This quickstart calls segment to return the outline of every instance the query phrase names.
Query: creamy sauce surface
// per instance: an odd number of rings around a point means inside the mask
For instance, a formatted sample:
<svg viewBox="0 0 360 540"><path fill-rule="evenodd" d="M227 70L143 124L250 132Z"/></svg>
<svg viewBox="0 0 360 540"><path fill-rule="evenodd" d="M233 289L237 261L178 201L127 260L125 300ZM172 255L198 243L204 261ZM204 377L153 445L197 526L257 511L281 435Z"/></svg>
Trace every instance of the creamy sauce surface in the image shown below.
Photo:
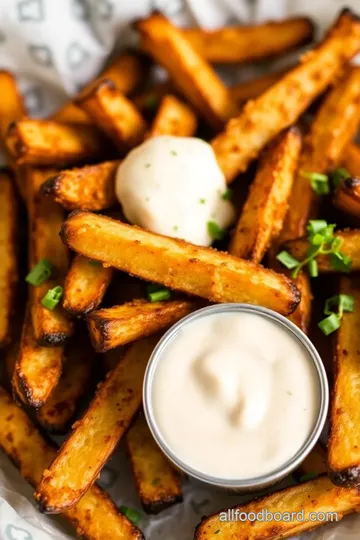
<svg viewBox="0 0 360 540"><path fill-rule="evenodd" d="M151 396L155 420L164 439L170 448L184 463L200 472L222 479L244 479L257 477L275 470L293 457L306 441L315 426L320 405L320 389L316 369L309 354L296 338L275 322L256 314L244 313L206 315L184 326L164 350L155 370Z"/></svg>
<svg viewBox="0 0 360 540"><path fill-rule="evenodd" d="M210 246L214 239L208 231L208 222L214 222L221 229L225 229L234 222L235 214L232 202L223 198L227 188L224 176L217 163L212 147L203 140L191 137L157 136L148 140L130 152L119 166L116 178L116 195L123 208L123 212L130 223L160 234L183 239L197 245Z"/></svg>

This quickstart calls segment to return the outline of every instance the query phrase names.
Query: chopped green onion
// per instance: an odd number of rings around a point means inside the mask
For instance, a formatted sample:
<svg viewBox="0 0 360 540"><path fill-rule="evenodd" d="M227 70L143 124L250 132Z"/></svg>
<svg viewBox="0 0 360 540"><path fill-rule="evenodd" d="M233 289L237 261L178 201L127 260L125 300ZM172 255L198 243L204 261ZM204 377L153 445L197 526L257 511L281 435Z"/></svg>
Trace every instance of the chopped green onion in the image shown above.
<svg viewBox="0 0 360 540"><path fill-rule="evenodd" d="M163 285L161 285L153 283L154 284L148 284L146 287L146 291L147 295L151 294L151 293L159 291L164 289Z"/></svg>
<svg viewBox="0 0 360 540"><path fill-rule="evenodd" d="M91 259L87 262L92 266L102 266L101 262L94 260Z"/></svg>
<svg viewBox="0 0 360 540"><path fill-rule="evenodd" d="M52 265L47 259L43 259L37 263L31 270L28 274L25 279L26 282L36 287L40 285L50 278L52 271Z"/></svg>
<svg viewBox="0 0 360 540"><path fill-rule="evenodd" d="M204 198L200 198L199 201L200 204L205 204L206 203L206 199Z"/></svg>
<svg viewBox="0 0 360 540"><path fill-rule="evenodd" d="M308 239L309 243L316 247L316 250L318 246L322 246L323 245L325 241L323 236L321 233L317 233L312 236L309 236Z"/></svg>
<svg viewBox="0 0 360 540"><path fill-rule="evenodd" d="M342 312L346 311L349 312L354 312L354 297L350 295L341 294L328 298L326 301L324 310L324 314L327 315L334 313L333 309L330 309L337 305L339 314L342 315Z"/></svg>
<svg viewBox="0 0 360 540"><path fill-rule="evenodd" d="M332 182L335 189L338 187L342 180L350 177L351 176L349 172L344 168L338 168L332 172L331 177Z"/></svg>
<svg viewBox="0 0 360 540"><path fill-rule="evenodd" d="M276 259L280 261L286 268L291 269L292 269L298 266L299 262L298 260L291 255L288 251L284 250L283 251L279 253L276 257Z"/></svg>
<svg viewBox="0 0 360 540"><path fill-rule="evenodd" d="M347 273L350 272L352 264L352 259L341 252L337 251L330 254L330 263L331 265L335 270Z"/></svg>
<svg viewBox="0 0 360 540"><path fill-rule="evenodd" d="M179 154L175 151L173 150L172 149L170 153L172 154L170 155L176 156Z"/></svg>
<svg viewBox="0 0 360 540"><path fill-rule="evenodd" d="M226 234L226 230L221 229L217 223L213 221L209 221L207 224L208 232L211 237L217 240L220 240L224 238Z"/></svg>
<svg viewBox="0 0 360 540"><path fill-rule="evenodd" d="M305 482L318 478L319 474L315 472L311 472L306 474L305 474L300 477L299 480L300 483Z"/></svg>
<svg viewBox="0 0 360 540"><path fill-rule="evenodd" d="M310 220L308 223L307 228L306 228L309 235L315 235L316 233L320 233L323 230L328 226L328 224L326 220Z"/></svg>
<svg viewBox="0 0 360 540"><path fill-rule="evenodd" d="M333 252L338 252L343 242L343 239L339 237L334 237L332 241L331 242L331 247Z"/></svg>
<svg viewBox="0 0 360 540"><path fill-rule="evenodd" d="M308 262L308 269L310 277L318 277L319 272L318 271L318 264L316 260L317 259L313 259Z"/></svg>
<svg viewBox="0 0 360 540"><path fill-rule="evenodd" d="M157 302L167 300L171 297L171 294L169 290L164 288L164 289L153 292L149 294L148 295L149 300L152 302Z"/></svg>
<svg viewBox="0 0 360 540"><path fill-rule="evenodd" d="M233 190L229 188L227 188L225 192L222 195L222 199L225 200L231 200L233 194Z"/></svg>
<svg viewBox="0 0 360 540"><path fill-rule="evenodd" d="M320 321L318 324L319 327L326 336L332 333L338 329L340 328L340 319L338 315L334 313L332 313L332 314Z"/></svg>
<svg viewBox="0 0 360 540"><path fill-rule="evenodd" d="M138 524L142 517L142 513L139 511L135 509L128 507L124 505L120 505L120 510L122 513L124 515L133 523L136 525Z"/></svg>
<svg viewBox="0 0 360 540"><path fill-rule="evenodd" d="M330 193L330 189L329 180L328 176L324 174L311 172L302 172L303 177L309 179L312 189L319 195L325 195Z"/></svg>
<svg viewBox="0 0 360 540"><path fill-rule="evenodd" d="M63 289L61 286L57 286L52 289L49 289L43 298L42 297L41 303L44 307L52 311L57 306L61 299L63 294Z"/></svg>

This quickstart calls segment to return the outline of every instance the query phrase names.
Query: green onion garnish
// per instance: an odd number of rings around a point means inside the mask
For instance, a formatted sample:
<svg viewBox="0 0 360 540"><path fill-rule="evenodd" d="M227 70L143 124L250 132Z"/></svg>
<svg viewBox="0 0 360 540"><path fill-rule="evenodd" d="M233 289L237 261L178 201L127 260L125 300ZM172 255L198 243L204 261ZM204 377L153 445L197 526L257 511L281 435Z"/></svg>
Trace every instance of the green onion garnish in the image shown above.
<svg viewBox="0 0 360 540"><path fill-rule="evenodd" d="M319 327L326 336L332 333L337 330L340 326L340 320L338 316L334 313L331 314L331 315L325 318L318 323Z"/></svg>
<svg viewBox="0 0 360 540"><path fill-rule="evenodd" d="M225 200L231 200L233 194L233 190L229 188L228 187L222 195L222 199Z"/></svg>
<svg viewBox="0 0 360 540"><path fill-rule="evenodd" d="M139 511L135 509L128 507L124 505L120 505L120 510L122 513L124 515L133 523L136 525L138 524L142 517L142 513Z"/></svg>
<svg viewBox="0 0 360 540"><path fill-rule="evenodd" d="M170 299L171 295L170 291L167 289L163 289L149 294L148 297L151 302L157 302L164 301Z"/></svg>
<svg viewBox="0 0 360 540"><path fill-rule="evenodd" d="M310 480L312 480L318 478L319 474L315 472L312 472L305 474L299 478L299 482L306 482Z"/></svg>
<svg viewBox="0 0 360 540"><path fill-rule="evenodd" d="M216 240L221 240L225 237L226 233L225 229L221 229L217 223L213 221L209 221L207 224L208 232L211 237Z"/></svg>
<svg viewBox="0 0 360 540"><path fill-rule="evenodd" d="M352 261L352 259L341 252L340 251L336 251L330 255L330 262L333 268L338 271L347 273L351 271Z"/></svg>
<svg viewBox="0 0 360 540"><path fill-rule="evenodd" d="M319 272L318 271L318 264L316 260L317 259L311 259L308 264L308 270L310 277L317 277Z"/></svg>
<svg viewBox="0 0 360 540"><path fill-rule="evenodd" d="M49 289L43 298L42 297L41 303L44 307L52 311L57 306L61 299L63 294L63 289L61 286L57 286L52 289Z"/></svg>
<svg viewBox="0 0 360 540"><path fill-rule="evenodd" d="M101 262L94 260L91 259L87 262L92 266L100 266L102 265Z"/></svg>
<svg viewBox="0 0 360 540"><path fill-rule="evenodd" d="M330 193L330 188L329 179L327 175L319 173L313 172L302 172L302 176L310 180L311 188L319 195L325 195Z"/></svg>
<svg viewBox="0 0 360 540"><path fill-rule="evenodd" d="M43 259L37 263L31 270L25 278L26 282L34 286L38 286L45 282L46 280L50 278L52 271L52 265L47 259Z"/></svg>
<svg viewBox="0 0 360 540"><path fill-rule="evenodd" d="M199 201L200 204L205 204L206 203L206 199L204 198L200 198Z"/></svg>
<svg viewBox="0 0 360 540"><path fill-rule="evenodd" d="M314 235L317 233L319 233L323 230L328 226L328 224L326 220L310 220L307 225L306 229L309 235Z"/></svg>
<svg viewBox="0 0 360 540"><path fill-rule="evenodd" d="M325 335L328 335L340 328L341 322L342 317L344 312L353 312L355 307L355 302L353 296L344 294L340 294L329 298L326 301L324 309L324 314L328 316L318 323L319 328L322 330ZM337 307L337 312L334 312L332 308Z"/></svg>
<svg viewBox="0 0 360 540"><path fill-rule="evenodd" d="M349 172L344 168L338 168L332 172L331 177L332 182L335 189L338 187L342 180L350 177L351 176Z"/></svg>
<svg viewBox="0 0 360 540"><path fill-rule="evenodd" d="M276 259L280 261L286 268L291 269L292 269L298 266L299 262L296 258L293 257L290 253L285 250L281 251L276 257Z"/></svg>
<svg viewBox="0 0 360 540"><path fill-rule="evenodd" d="M170 153L172 154L170 155L176 156L179 154L175 151L173 150L172 149Z"/></svg>

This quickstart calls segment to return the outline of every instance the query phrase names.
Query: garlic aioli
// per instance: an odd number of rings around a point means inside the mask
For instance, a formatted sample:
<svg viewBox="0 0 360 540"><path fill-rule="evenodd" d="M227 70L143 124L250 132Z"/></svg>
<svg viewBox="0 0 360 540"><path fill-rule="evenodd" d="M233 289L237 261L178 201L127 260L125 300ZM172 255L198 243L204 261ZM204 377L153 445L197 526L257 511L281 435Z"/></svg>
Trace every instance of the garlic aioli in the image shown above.
<svg viewBox="0 0 360 540"><path fill-rule="evenodd" d="M183 239L196 245L209 246L214 240L209 233L208 223L213 222L221 229L225 229L234 222L235 214L232 203L223 198L227 188L224 176L217 162L211 145L200 139L192 137L158 136L149 139L131 151L121 163L117 171L115 188L117 197L129 222L156 233Z"/></svg>
<svg viewBox="0 0 360 540"><path fill-rule="evenodd" d="M203 474L226 480L231 479L243 480L258 477L274 471L295 456L308 439L316 425L320 408L320 393L319 378L311 355L295 336L274 321L254 313L243 312L211 313L182 326L164 348L157 362L152 381L151 400L154 419L161 436L174 455L185 464Z"/></svg>

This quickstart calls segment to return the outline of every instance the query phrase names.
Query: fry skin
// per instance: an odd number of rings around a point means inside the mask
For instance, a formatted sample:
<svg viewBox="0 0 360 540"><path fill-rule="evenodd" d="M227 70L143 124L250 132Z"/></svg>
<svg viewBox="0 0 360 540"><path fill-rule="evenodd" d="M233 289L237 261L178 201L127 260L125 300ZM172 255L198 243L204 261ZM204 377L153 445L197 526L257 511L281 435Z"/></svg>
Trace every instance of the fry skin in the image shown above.
<svg viewBox="0 0 360 540"><path fill-rule="evenodd" d="M216 130L222 129L226 121L237 114L238 108L229 91L206 60L197 52L181 30L172 25L165 17L155 12L151 17L136 22L135 26L139 33L141 46L147 52L161 65L167 70L173 83L208 123Z"/></svg>
<svg viewBox="0 0 360 540"><path fill-rule="evenodd" d="M5 390L0 387L0 415L2 419L0 426L0 446L16 466L23 478L36 488L40 482L42 473L49 465L56 455L56 449L46 442L24 411L13 402ZM145 540L139 529L120 513L110 498L102 489L95 485L89 489L87 493L75 507L65 512L63 516L75 529L78 536L88 540Z"/></svg>
<svg viewBox="0 0 360 540"><path fill-rule="evenodd" d="M347 169L351 176L357 177L360 176L360 148L356 145L351 143L346 146L342 158L342 166Z"/></svg>
<svg viewBox="0 0 360 540"><path fill-rule="evenodd" d="M152 514L157 513L174 504L182 502L182 493L179 475L171 465L156 443L148 427L145 419L143 415L139 415L135 422L130 428L126 435L125 440L128 455L131 465L138 493L143 507L146 512Z"/></svg>
<svg viewBox="0 0 360 540"><path fill-rule="evenodd" d="M79 94L76 98L76 103L91 117L93 121L100 129L106 133L120 151L127 151L141 143L145 135L147 126L139 111L135 107L117 88L115 84L110 80L103 80L98 84L92 85L90 89Z"/></svg>
<svg viewBox="0 0 360 540"><path fill-rule="evenodd" d="M22 119L10 125L6 136L6 144L9 152L17 165L56 166L70 166L100 157L105 148L103 137L90 126L64 124L48 120L30 119Z"/></svg>
<svg viewBox="0 0 360 540"><path fill-rule="evenodd" d="M230 26L211 31L197 28L182 30L185 36L199 53L211 63L244 63L272 57L277 57L312 41L314 29L312 21L305 17L295 17L277 21L270 21L255 25Z"/></svg>
<svg viewBox="0 0 360 540"><path fill-rule="evenodd" d="M92 312L86 318L89 333L93 346L97 352L105 352L111 349L148 336L172 326L176 322L200 306L197 302L189 300L176 300L157 302L151 302L144 300L136 300L117 306Z"/></svg>
<svg viewBox="0 0 360 540"><path fill-rule="evenodd" d="M220 521L220 512L204 518L195 531L194 540L216 540L220 538L227 540L233 539L240 540L256 540L265 539L278 540L295 536L323 525L325 521L321 519L314 521L315 514L310 518L310 513L323 512L336 512L339 520L347 514L358 511L360 504L360 495L356 489L347 489L334 486L327 476L322 476L317 479L293 486L273 493L239 506L234 507L235 510L248 513L253 512L258 513L265 509L270 513L281 512L304 512L304 519L299 520L275 521L262 520L250 521Z"/></svg>
<svg viewBox="0 0 360 540"><path fill-rule="evenodd" d="M193 136L196 131L197 125L197 119L195 114L189 106L181 101L176 97L168 93L162 100L156 116L147 137L166 135L189 137Z"/></svg>
<svg viewBox="0 0 360 540"><path fill-rule="evenodd" d="M314 99L325 90L351 58L360 50L360 20L350 10L344 10L322 42L318 47L304 55L299 65L293 69L280 80L257 98L247 103L238 117L232 119L227 125L224 131L211 142L221 169L222 169L228 182L233 181L237 174L244 171L252 160L257 157L261 149L283 129L293 124Z"/></svg>
<svg viewBox="0 0 360 540"><path fill-rule="evenodd" d="M343 276L340 281L339 294L346 294L354 297L355 305L354 312L347 312L343 314L340 327L335 335L335 346L334 353L335 373L333 398L331 413L331 428L328 443L328 462L332 481L336 484L342 486L360 486L360 414L358 405L360 393L360 371L359 367L360 353L360 337L359 333L360 315L360 278L351 276L347 277Z"/></svg>
<svg viewBox="0 0 360 540"><path fill-rule="evenodd" d="M237 224L229 246L229 253L237 257L248 259L255 263L261 262L269 246L272 239L278 235L282 227L288 207L288 200L290 196L295 173L298 163L302 142L300 132L294 128L290 128L273 142L261 158L255 178L250 187L250 191Z"/></svg>
<svg viewBox="0 0 360 540"><path fill-rule="evenodd" d="M90 406L81 420L75 423L72 433L63 445L49 469L44 472L40 485L37 490L35 496L39 502L43 511L47 513L59 513L75 505L96 480L103 466L113 451L141 405L143 377L149 357L160 336L155 336L135 343L129 348L115 369L110 373L105 381L100 387Z"/></svg>
<svg viewBox="0 0 360 540"><path fill-rule="evenodd" d="M333 204L338 208L349 214L358 218L360 217L360 178L351 177L342 181L338 188L336 190L333 197Z"/></svg>
<svg viewBox="0 0 360 540"><path fill-rule="evenodd" d="M77 317L81 317L96 309L100 304L112 279L113 273L113 269L104 267L96 261L92 261L78 254L73 260L65 280L64 289L63 306L65 310L73 316Z"/></svg>
<svg viewBox="0 0 360 540"><path fill-rule="evenodd" d="M64 208L69 211L73 210L82 209L97 211L107 209L115 205L117 201L114 188L115 184L115 175L120 161L109 161L93 165L87 165L83 167L61 171L57 174L47 179L43 184L41 189L43 194L52 198Z"/></svg>
<svg viewBox="0 0 360 540"><path fill-rule="evenodd" d="M18 205L10 171L3 169L0 174L0 262L0 348L8 344L11 340L12 328L12 320L15 310L16 294L18 279L18 261L17 244L19 217L18 216Z"/></svg>
<svg viewBox="0 0 360 540"><path fill-rule="evenodd" d="M298 290L285 276L277 274L254 264L208 248L198 247L180 240L159 235L101 216L85 212L80 211L72 213L62 227L61 236L64 243L79 253L146 280L157 283L217 302L248 302L262 305L288 315L296 308L300 299Z"/></svg>

